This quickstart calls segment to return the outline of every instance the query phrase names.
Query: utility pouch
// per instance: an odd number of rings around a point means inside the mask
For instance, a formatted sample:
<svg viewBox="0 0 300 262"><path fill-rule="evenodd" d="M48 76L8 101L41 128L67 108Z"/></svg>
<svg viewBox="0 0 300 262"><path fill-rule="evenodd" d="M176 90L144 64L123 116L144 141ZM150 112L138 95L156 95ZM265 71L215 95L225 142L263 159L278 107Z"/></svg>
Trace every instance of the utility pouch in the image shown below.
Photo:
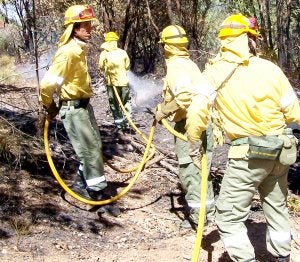
<svg viewBox="0 0 300 262"><path fill-rule="evenodd" d="M251 159L258 159L275 160L279 155L282 149L283 145L283 141L276 136L251 136L253 137L248 137L249 149L248 154L248 158Z"/></svg>
<svg viewBox="0 0 300 262"><path fill-rule="evenodd" d="M280 163L284 165L291 165L295 163L297 159L297 157L298 149L297 151L298 140L293 134L293 133L292 129L288 128L286 128L283 133L283 134L277 137L283 141L283 147L281 152L279 158Z"/></svg>

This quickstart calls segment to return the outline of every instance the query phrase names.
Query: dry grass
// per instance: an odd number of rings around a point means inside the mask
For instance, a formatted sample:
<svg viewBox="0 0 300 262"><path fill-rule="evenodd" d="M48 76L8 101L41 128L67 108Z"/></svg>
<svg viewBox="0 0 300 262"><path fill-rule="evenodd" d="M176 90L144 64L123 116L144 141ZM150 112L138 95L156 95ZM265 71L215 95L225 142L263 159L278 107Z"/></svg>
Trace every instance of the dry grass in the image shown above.
<svg viewBox="0 0 300 262"><path fill-rule="evenodd" d="M6 118L0 117L0 160L8 164L12 168L21 169L23 164L29 162L33 164L42 155L44 155L44 151L42 142L39 138L25 134L14 126L13 124L4 119Z"/></svg>
<svg viewBox="0 0 300 262"><path fill-rule="evenodd" d="M30 229L33 224L32 222L20 217L12 217L10 221L9 222L10 226L11 226L18 236L25 236L29 234L30 233Z"/></svg>
<svg viewBox="0 0 300 262"><path fill-rule="evenodd" d="M16 68L15 67L15 58L11 56L7 55L4 55L0 56L0 69L1 67L0 75L0 83L11 84L16 82L17 80L17 76L15 73Z"/></svg>
<svg viewBox="0 0 300 262"><path fill-rule="evenodd" d="M288 201L288 206L290 211L294 213L300 214L300 198L294 195L290 195L288 198L287 203Z"/></svg>

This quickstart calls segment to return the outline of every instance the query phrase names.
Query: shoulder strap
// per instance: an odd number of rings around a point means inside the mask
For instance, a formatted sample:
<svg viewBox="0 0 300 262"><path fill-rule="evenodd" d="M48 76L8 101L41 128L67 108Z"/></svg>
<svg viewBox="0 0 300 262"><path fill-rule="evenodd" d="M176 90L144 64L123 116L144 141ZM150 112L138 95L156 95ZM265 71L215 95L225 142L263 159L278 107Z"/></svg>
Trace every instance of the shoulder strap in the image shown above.
<svg viewBox="0 0 300 262"><path fill-rule="evenodd" d="M223 86L231 77L239 66L241 64L236 64L236 65L233 69L222 82L219 86L220 87L217 87L216 91L218 91L222 86L223 88Z"/></svg>

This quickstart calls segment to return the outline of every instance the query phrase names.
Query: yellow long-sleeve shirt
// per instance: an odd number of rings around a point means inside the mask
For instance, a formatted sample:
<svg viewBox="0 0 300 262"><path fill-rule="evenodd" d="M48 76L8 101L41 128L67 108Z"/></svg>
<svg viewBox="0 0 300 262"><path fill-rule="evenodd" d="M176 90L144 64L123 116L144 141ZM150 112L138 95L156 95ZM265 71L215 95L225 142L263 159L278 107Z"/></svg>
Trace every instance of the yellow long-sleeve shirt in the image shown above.
<svg viewBox="0 0 300 262"><path fill-rule="evenodd" d="M52 64L47 72L41 82L39 101L47 107L53 102L53 94L56 92L61 100L69 100L90 98L93 94L90 84L91 80L88 71L86 56L86 44L78 39L70 39L69 42L59 48L52 60Z"/></svg>
<svg viewBox="0 0 300 262"><path fill-rule="evenodd" d="M205 95L210 93L214 91L212 87L208 82L203 76L200 70L196 64L189 58L188 53L186 49L182 47L173 45L164 45L167 52L166 58L167 71L163 92L164 101L168 103L175 100L179 108L176 112L169 117L170 122L171 121L177 122L186 118L186 113L187 109L190 105L192 98L196 95L200 93Z"/></svg>
<svg viewBox="0 0 300 262"><path fill-rule="evenodd" d="M99 67L100 71L104 72L107 86L127 86L129 81L128 79L127 72L130 67L130 60L126 51L117 47L117 41L111 41L110 42L106 42L101 45L101 48L104 50L100 53L99 62Z"/></svg>
<svg viewBox="0 0 300 262"><path fill-rule="evenodd" d="M281 134L286 125L293 122L300 124L300 108L298 99L294 91L287 78L278 66L267 60L257 57L252 56L244 63L237 66L234 72L222 87L219 88L220 81L217 81L223 66L225 72L233 64L224 60L220 60L208 66L204 73L217 90L217 95L215 101L215 105L223 121L224 128L230 140L242 137ZM207 120L205 116L205 108L210 106L209 101L201 95L194 98L188 112L187 131L189 139L195 141L199 140L202 132L205 128L207 124Z"/></svg>

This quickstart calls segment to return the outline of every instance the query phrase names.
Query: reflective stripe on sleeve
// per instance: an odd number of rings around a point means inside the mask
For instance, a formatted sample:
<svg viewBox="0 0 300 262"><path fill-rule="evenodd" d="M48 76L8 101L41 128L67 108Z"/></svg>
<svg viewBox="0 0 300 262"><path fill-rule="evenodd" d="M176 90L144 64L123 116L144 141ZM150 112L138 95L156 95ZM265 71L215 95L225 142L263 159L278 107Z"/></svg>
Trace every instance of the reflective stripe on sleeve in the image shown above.
<svg viewBox="0 0 300 262"><path fill-rule="evenodd" d="M280 231L282 232L271 231L268 231L268 232L270 239L277 242L288 243L291 241L291 233L289 232Z"/></svg>
<svg viewBox="0 0 300 262"><path fill-rule="evenodd" d="M64 80L65 79L59 76L55 75L54 75L49 72L46 72L45 77L44 75L43 81L45 81L53 85L57 85L61 86L63 84Z"/></svg>
<svg viewBox="0 0 300 262"><path fill-rule="evenodd" d="M87 186L93 186L105 181L106 181L106 179L104 175L101 176L96 178L95 178L87 180L86 179Z"/></svg>
<svg viewBox="0 0 300 262"><path fill-rule="evenodd" d="M192 86L192 83L189 77L185 76L181 76L181 78L177 80L176 84L171 90L173 94L173 95L177 95L179 90L179 92L181 91L183 87L187 87Z"/></svg>
<svg viewBox="0 0 300 262"><path fill-rule="evenodd" d="M229 248L234 247L239 247L244 246L244 245L249 243L249 239L247 233L245 232L240 232L238 233L228 237L223 238L222 240L226 249Z"/></svg>
<svg viewBox="0 0 300 262"><path fill-rule="evenodd" d="M204 84L202 84L194 88L195 95L196 94L200 94L205 96L209 98L210 101L213 101L215 98L217 93L216 92L214 88L208 83Z"/></svg>
<svg viewBox="0 0 300 262"><path fill-rule="evenodd" d="M284 109L294 102L297 98L297 97L294 91L293 90L289 90L291 91L286 94L286 95L282 97L280 103L281 101L281 105L282 109Z"/></svg>

